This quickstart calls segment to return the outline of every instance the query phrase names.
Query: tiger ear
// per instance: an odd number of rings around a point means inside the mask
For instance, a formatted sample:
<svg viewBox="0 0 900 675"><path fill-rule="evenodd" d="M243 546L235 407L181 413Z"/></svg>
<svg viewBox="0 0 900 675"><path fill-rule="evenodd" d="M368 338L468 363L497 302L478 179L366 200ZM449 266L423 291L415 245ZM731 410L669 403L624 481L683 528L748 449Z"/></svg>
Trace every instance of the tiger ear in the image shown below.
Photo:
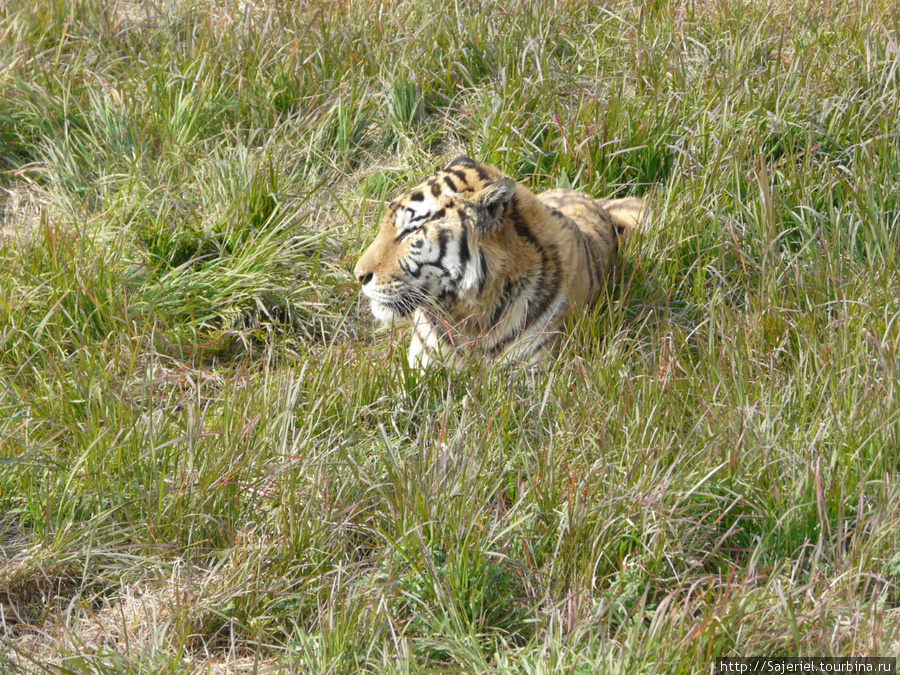
<svg viewBox="0 0 900 675"><path fill-rule="evenodd" d="M508 204L515 194L517 186L516 182L509 178L504 178L490 184L472 196L469 200L476 209L477 217L476 227L483 232L490 232L501 225Z"/></svg>

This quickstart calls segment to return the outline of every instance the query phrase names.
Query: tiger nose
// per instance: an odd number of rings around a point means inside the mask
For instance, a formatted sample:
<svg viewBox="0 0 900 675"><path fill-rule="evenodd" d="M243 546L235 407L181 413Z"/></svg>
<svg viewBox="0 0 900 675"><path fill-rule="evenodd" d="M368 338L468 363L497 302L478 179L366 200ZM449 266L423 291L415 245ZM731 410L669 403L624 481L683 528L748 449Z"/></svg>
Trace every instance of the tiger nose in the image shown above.
<svg viewBox="0 0 900 675"><path fill-rule="evenodd" d="M364 286L368 284L374 277L374 273L372 272L361 270L358 267L354 272L355 277L360 284Z"/></svg>

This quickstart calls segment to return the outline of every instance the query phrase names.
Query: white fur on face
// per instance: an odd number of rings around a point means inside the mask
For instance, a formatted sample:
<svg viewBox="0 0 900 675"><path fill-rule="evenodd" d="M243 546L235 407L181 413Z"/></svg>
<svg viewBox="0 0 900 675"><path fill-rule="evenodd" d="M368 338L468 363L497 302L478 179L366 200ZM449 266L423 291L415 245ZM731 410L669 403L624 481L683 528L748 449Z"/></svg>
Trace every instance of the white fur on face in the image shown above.
<svg viewBox="0 0 900 675"><path fill-rule="evenodd" d="M435 296L455 291L464 272L461 262L461 243L457 235L453 235L444 242L444 254L441 258L441 244L436 238L428 239L422 242L421 247L415 256L404 261L410 275L409 283L424 287ZM436 201L430 193L423 191L421 200L411 200L396 214L395 223L398 238L407 233L411 234L426 224L439 209ZM474 278L468 282L473 288L477 283L477 269Z"/></svg>
<svg viewBox="0 0 900 675"><path fill-rule="evenodd" d="M370 305L373 316L379 321L386 323L390 323L395 317L394 311L389 307L373 299L371 299Z"/></svg>
<svg viewBox="0 0 900 675"><path fill-rule="evenodd" d="M398 210L395 221L395 225L399 236L405 231L413 229L424 224L433 213L437 210L437 206L434 197L429 194L423 193L423 199L419 201L411 201L402 208Z"/></svg>

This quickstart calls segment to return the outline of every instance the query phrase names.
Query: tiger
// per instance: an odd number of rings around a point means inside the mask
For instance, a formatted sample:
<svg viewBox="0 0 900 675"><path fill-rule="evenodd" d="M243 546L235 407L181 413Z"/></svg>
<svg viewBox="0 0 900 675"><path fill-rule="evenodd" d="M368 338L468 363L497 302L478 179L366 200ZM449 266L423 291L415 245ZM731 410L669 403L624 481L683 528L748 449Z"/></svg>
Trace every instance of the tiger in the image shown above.
<svg viewBox="0 0 900 675"><path fill-rule="evenodd" d="M376 319L386 324L411 319L412 334L406 356L412 369L423 370L436 360L458 370L476 350L490 359L539 367L547 351L560 334L568 313L597 301L621 244L645 218L648 203L641 198L596 199L585 193L567 189L553 189L535 194L491 165L460 156L387 205L374 240L359 258L353 273Z"/></svg>

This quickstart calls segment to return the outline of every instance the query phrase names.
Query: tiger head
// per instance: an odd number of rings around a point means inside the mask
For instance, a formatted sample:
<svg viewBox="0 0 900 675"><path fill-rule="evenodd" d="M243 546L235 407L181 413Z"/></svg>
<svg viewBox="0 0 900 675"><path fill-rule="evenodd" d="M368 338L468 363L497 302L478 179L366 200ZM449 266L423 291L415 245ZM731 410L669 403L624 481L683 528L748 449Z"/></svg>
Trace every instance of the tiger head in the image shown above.
<svg viewBox="0 0 900 675"><path fill-rule="evenodd" d="M516 183L491 166L478 164L467 157L460 157L419 185L391 202L382 218L376 238L359 259L354 274L371 305L373 315L384 323L407 317L417 308L448 308L461 299L479 292L486 280L487 262L480 246L482 239L503 224L507 205L516 193Z"/></svg>

